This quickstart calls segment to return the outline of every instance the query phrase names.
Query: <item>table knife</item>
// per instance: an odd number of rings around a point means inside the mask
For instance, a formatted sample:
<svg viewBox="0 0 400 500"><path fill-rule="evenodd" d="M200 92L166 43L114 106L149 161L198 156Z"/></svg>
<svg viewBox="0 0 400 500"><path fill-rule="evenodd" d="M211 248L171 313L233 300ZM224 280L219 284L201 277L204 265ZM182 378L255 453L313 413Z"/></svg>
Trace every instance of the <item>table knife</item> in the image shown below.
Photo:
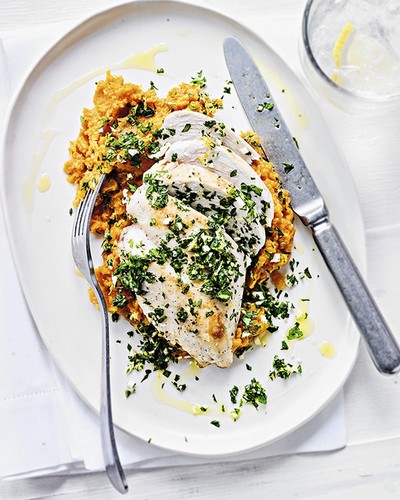
<svg viewBox="0 0 400 500"><path fill-rule="evenodd" d="M241 43L232 36L224 40L224 50L227 66L234 86L251 126L260 138L261 145L267 159L273 164L281 179L283 187L289 191L293 210L304 224L309 228L318 248L334 278L365 341L370 355L378 370L385 374L395 374L400 368L400 351L399 346L377 306L361 275L337 231L330 221L328 211L322 196L303 159L293 137L284 121L265 81L254 62Z"/></svg>

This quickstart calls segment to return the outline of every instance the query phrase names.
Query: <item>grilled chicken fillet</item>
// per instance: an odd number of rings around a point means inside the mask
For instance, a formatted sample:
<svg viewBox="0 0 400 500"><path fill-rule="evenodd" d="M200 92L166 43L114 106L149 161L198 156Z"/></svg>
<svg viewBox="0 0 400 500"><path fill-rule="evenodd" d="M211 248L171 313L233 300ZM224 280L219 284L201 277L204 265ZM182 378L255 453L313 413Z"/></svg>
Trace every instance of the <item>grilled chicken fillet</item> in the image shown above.
<svg viewBox="0 0 400 500"><path fill-rule="evenodd" d="M170 343L179 345L202 366L209 364L226 367L232 363L232 339L236 330L240 312L245 273L245 268L242 254L238 251L236 243L221 229L210 229L207 217L170 196L164 207L154 207L158 198L149 194L149 185L144 184L133 195L127 206L127 211L135 222L123 231L120 242L121 259L137 258L148 259L147 276L137 297L138 302L147 318Z"/></svg>
<svg viewBox="0 0 400 500"><path fill-rule="evenodd" d="M223 178L215 172L203 166L182 163L174 164L169 163L162 165L156 164L146 172L145 179L152 177L168 187L168 193L220 224L224 225L225 229L238 245L239 249L245 256L247 266L253 258L265 244L265 229L258 215L253 209L249 199L241 192L237 190L231 182Z"/></svg>
<svg viewBox="0 0 400 500"><path fill-rule="evenodd" d="M240 316L246 269L265 243L267 227L271 225L274 213L273 199L267 187L251 166L252 162L259 159L258 153L240 136L208 116L186 110L171 112L164 120L160 152L153 157L159 161L143 175L143 185L134 192L127 203L127 212L134 223L123 230L119 244L121 261L131 263L136 275L132 276L139 305L148 319L171 345L179 345L201 366L212 364L227 368L233 361L232 342Z"/></svg>

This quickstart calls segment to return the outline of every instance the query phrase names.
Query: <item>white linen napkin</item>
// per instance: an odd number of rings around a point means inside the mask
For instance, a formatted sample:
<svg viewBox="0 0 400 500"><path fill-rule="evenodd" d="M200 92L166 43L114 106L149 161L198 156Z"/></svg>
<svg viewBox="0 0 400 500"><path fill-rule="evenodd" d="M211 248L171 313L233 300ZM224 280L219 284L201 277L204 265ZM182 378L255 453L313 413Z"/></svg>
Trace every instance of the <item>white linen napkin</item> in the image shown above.
<svg viewBox="0 0 400 500"><path fill-rule="evenodd" d="M43 343L31 317L18 282L6 236L2 216L0 222L0 438L2 444L0 455L0 478L18 478L52 474L61 474L101 470L103 466L100 442L98 416L83 402L57 368ZM217 458L218 462L261 458L286 454L325 451L339 449L346 445L344 401L342 390L335 399L316 417L300 429L273 444L239 456ZM9 98L7 88L15 89L33 58L37 58L50 42L57 39L60 27L56 31L43 34L38 30L0 41L0 112L2 117ZM154 467L208 463L213 459L190 457L165 451L143 442L117 429L116 436L122 463L129 467Z"/></svg>

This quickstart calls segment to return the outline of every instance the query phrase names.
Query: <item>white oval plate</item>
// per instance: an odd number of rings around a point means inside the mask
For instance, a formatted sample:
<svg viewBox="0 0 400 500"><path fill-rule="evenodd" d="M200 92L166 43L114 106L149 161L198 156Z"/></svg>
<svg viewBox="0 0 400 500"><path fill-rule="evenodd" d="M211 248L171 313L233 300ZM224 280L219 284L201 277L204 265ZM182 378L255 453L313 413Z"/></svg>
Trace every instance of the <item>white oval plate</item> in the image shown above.
<svg viewBox="0 0 400 500"><path fill-rule="evenodd" d="M229 77L224 61L222 46L225 36L237 36L251 52L265 74L277 101L327 202L333 219L362 270L365 266L363 230L359 207L350 176L329 135L318 109L301 83L285 63L254 34L235 22L214 12L182 3L164 1L138 2L123 5L94 16L68 33L38 62L21 87L10 113L5 141L2 187L8 228L20 279L35 322L53 357L84 400L96 410L99 406L99 377L101 357L100 319L97 310L88 302L85 282L75 274L70 248L71 217L69 211L75 189L64 180L63 163L68 159L68 143L78 135L82 107L91 107L96 81L104 77L107 68L133 82L148 86L151 79L162 93L181 81L188 81L200 71L207 78L211 95L219 97ZM342 299L307 230L299 226L294 255L302 269L309 266L313 280L305 280L289 293L294 303L300 298L310 298L309 314L314 326L311 335L292 346L289 352L280 351L281 341L293 318L271 337L268 347L254 350L225 371L210 366L199 373L199 381L186 362L171 367L188 386L181 394L166 380L164 392L158 387L162 382L156 372L138 386L137 394L125 399L128 325L123 321L112 324L111 351L114 419L117 426L134 435L164 448L195 455L221 455L245 451L273 441L298 428L324 407L343 385L356 358L359 338ZM234 406L230 401L229 391L235 384L241 389L254 377L267 387L268 404L257 409L244 404L241 418L235 422L227 415ZM294 365L301 358L304 373L291 379L270 381L268 377L274 354L284 355ZM218 117L238 130L248 130L248 124L233 92L224 98L225 108ZM331 359L321 356L319 347L325 340L336 348L336 356ZM186 409L193 403L210 407L209 412L195 417ZM44 193L36 188L41 174L49 175L52 187ZM154 56L144 56L142 63L126 62L131 56L151 50ZM165 68L165 74L156 74L155 67ZM138 68L154 62L152 70ZM211 424L212 419L220 421L219 429ZM221 412L221 404L226 404L226 413Z"/></svg>

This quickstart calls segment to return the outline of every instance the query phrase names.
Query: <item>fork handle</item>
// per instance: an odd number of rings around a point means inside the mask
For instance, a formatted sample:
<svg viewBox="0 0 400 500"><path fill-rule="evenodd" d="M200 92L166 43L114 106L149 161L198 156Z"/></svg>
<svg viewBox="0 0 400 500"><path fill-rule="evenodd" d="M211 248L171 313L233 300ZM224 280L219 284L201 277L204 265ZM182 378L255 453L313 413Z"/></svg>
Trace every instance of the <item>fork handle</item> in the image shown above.
<svg viewBox="0 0 400 500"><path fill-rule="evenodd" d="M335 229L327 219L312 228L317 245L340 289L367 345L371 357L379 371L386 374L393 374L400 370L400 350L395 338L390 330L369 291L356 266Z"/></svg>
<svg viewBox="0 0 400 500"><path fill-rule="evenodd" d="M110 481L117 491L124 493L128 493L128 486L123 468L120 461L116 444L112 414L110 371L110 354L109 331L109 319L106 304L103 295L97 282L95 282L93 288L102 312L102 329L103 333L102 342L102 347L103 351L102 362L101 401L100 414L101 426L100 424L101 434L101 440L103 456L106 471Z"/></svg>

